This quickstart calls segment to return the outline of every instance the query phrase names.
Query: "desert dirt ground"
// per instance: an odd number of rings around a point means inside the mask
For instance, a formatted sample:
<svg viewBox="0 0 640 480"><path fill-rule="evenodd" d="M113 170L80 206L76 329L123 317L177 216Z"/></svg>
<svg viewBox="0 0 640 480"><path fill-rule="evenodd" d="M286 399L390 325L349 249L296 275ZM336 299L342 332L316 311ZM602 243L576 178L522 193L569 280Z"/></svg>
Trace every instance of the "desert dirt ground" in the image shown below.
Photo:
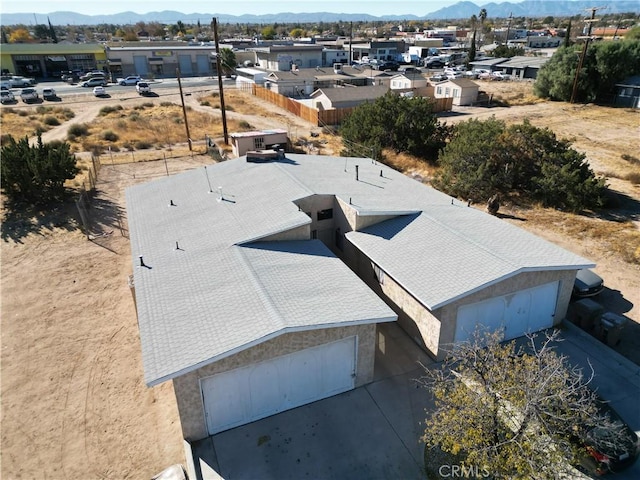
<svg viewBox="0 0 640 480"><path fill-rule="evenodd" d="M1 252L2 334L1 368L2 458L0 476L7 479L57 478L109 479L148 478L174 463L184 463L180 425L170 382L150 389L144 385L135 310L127 279L132 270L123 190L130 185L210 163L211 157L195 155L176 159L115 165L104 162L91 212L93 229L90 240L78 229L77 214L73 202L48 215L3 215ZM594 106L541 103L505 108L461 108L443 118L451 122L494 115L509 121L530 118L535 125L547 126L585 152L594 169L600 173L628 167L620 162L620 154L639 155L639 113ZM640 267L623 261L607 249L606 244L576 235L563 234L561 225L553 229L556 216L539 216L506 208L513 222L598 263L596 271L604 277L608 288L602 300L635 323L617 349L640 364ZM257 128L287 128L301 136L318 129L280 110L256 103L256 115L245 114ZM630 199L624 214L638 226L640 219L640 187L615 177L609 184ZM93 119L103 102L73 103L77 118L44 134L45 141L64 138L69 124ZM515 85L482 85L507 94ZM322 153L339 155L339 150L328 147ZM194 108L200 108L195 95L189 101Z"/></svg>

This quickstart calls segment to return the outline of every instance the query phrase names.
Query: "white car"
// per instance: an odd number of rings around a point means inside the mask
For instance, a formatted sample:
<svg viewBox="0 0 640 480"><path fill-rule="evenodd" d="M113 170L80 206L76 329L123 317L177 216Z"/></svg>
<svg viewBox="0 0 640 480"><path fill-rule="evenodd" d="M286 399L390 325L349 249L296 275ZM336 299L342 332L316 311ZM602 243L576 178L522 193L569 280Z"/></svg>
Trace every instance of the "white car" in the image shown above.
<svg viewBox="0 0 640 480"><path fill-rule="evenodd" d="M146 82L141 82L143 81L136 83L136 90L139 95L146 95L152 92L149 84Z"/></svg>
<svg viewBox="0 0 640 480"><path fill-rule="evenodd" d="M139 82L143 79L139 76L128 76L124 78L119 78L117 81L118 84L124 86L136 85Z"/></svg>
<svg viewBox="0 0 640 480"><path fill-rule="evenodd" d="M105 86L97 86L93 88L93 95L97 97L105 96L106 95L106 91L104 87Z"/></svg>
<svg viewBox="0 0 640 480"><path fill-rule="evenodd" d="M42 95L43 99L48 100L54 100L58 97L57 96L55 89L51 88L44 88L42 92Z"/></svg>

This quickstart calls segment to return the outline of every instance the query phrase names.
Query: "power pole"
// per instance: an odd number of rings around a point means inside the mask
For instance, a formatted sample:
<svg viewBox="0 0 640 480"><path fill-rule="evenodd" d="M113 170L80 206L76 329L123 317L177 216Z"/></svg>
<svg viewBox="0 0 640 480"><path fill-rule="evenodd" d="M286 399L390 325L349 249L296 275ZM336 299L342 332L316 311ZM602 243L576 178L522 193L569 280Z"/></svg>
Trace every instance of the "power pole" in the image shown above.
<svg viewBox="0 0 640 480"><path fill-rule="evenodd" d="M218 83L220 98L220 102L222 115L223 131L224 141L228 146L228 134L226 116L226 112L224 98L223 86L221 62L218 37L217 20L214 16L213 21L214 34L216 53L216 65L218 77Z"/></svg>
<svg viewBox="0 0 640 480"><path fill-rule="evenodd" d="M511 23L513 16L511 12L508 18L509 18L506 35L505 41L505 45L507 45L508 44L510 31Z"/></svg>
<svg viewBox="0 0 640 480"><path fill-rule="evenodd" d="M176 69L176 74L178 82L179 89L182 106L183 114L185 125L188 144L190 152L192 152L192 141L190 135L187 116L182 87L181 83L180 72L179 68Z"/></svg>
<svg viewBox="0 0 640 480"><path fill-rule="evenodd" d="M577 39L584 39L583 48L579 60L574 79L570 101L570 103L574 104L577 95L577 91L580 71L581 71L591 38L592 24L599 20L595 18L596 11L607 7L593 7L587 10L591 10L591 16L589 19L585 19L585 23L587 23L587 35L583 37L577 37Z"/></svg>

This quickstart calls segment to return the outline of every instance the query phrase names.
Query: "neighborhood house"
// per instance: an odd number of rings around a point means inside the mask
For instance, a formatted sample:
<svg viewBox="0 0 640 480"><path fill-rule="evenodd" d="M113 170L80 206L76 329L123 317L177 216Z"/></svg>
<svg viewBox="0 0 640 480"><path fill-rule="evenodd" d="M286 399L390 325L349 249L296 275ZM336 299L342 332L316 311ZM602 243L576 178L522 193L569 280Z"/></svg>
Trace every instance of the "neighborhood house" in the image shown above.
<svg viewBox="0 0 640 480"><path fill-rule="evenodd" d="M282 154L242 157L129 188L126 193L133 262L133 279L146 383L150 386L173 380L184 439L191 441L369 383L373 377L377 323L397 321L414 340L436 359L443 359L448 345L468 339L477 328L500 332L506 340L555 325L565 316L577 270L594 266L589 261L429 187L371 159Z"/></svg>

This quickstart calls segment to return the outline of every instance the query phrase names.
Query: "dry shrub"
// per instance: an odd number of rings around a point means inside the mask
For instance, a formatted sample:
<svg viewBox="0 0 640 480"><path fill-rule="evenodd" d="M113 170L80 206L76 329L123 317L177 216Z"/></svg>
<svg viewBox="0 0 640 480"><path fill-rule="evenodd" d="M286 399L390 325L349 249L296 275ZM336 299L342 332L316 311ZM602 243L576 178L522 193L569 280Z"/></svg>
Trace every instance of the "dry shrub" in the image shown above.
<svg viewBox="0 0 640 480"><path fill-rule="evenodd" d="M436 168L430 165L425 161L406 153L396 153L391 150L384 150L383 153L385 159L384 163L401 172L409 176L418 177L426 180L434 175Z"/></svg>
<svg viewBox="0 0 640 480"><path fill-rule="evenodd" d="M613 254L628 263L640 265L640 257L636 254L640 248L640 232L631 221L614 221L596 217L568 213L546 208L533 208L522 214L527 217L528 222L535 226L557 232L567 238L573 238L587 241L591 247L602 255L609 255Z"/></svg>
<svg viewBox="0 0 640 480"><path fill-rule="evenodd" d="M624 179L636 185L640 185L640 172L633 172L626 174L624 177Z"/></svg>
<svg viewBox="0 0 640 480"><path fill-rule="evenodd" d="M33 109L26 110L10 108L4 108L1 113L2 125L3 131L10 131L14 138L22 138L26 136L31 136L39 132L44 132L57 125L74 117L74 113L68 108L64 107L55 107L39 105ZM57 119L58 123L54 124Z"/></svg>

